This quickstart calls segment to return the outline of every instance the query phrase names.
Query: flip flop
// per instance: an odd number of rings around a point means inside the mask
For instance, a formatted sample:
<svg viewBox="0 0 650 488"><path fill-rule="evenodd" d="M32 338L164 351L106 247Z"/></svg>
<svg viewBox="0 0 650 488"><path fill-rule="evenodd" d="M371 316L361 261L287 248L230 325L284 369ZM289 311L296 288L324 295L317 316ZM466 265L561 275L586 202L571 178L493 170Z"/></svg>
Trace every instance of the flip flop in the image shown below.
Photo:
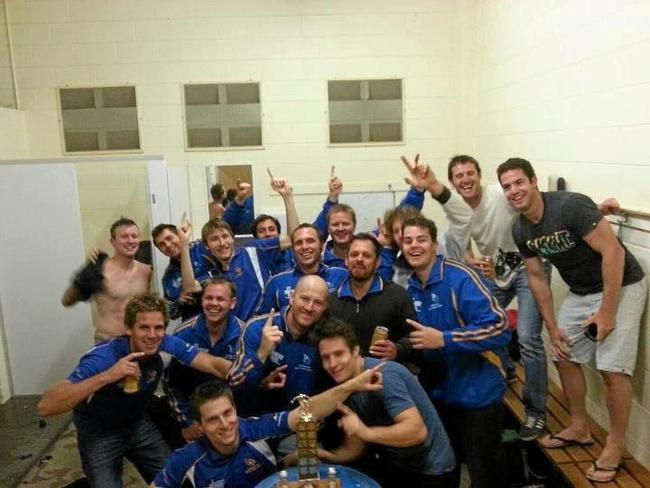
<svg viewBox="0 0 650 488"><path fill-rule="evenodd" d="M592 473L588 472L585 473L586 477L591 481L597 483L607 483L611 482L615 479L623 464L622 462L614 467L601 467L597 465L595 460L592 464L594 468ZM610 475L605 478L597 478L592 475L598 472L602 473L606 473Z"/></svg>
<svg viewBox="0 0 650 488"><path fill-rule="evenodd" d="M557 449L575 446L585 447L590 446L594 444L594 440L586 441L581 441L574 439L568 439L556 434L552 434L548 436L548 440L554 440L559 441L559 445L550 446L546 446L542 444L543 449Z"/></svg>

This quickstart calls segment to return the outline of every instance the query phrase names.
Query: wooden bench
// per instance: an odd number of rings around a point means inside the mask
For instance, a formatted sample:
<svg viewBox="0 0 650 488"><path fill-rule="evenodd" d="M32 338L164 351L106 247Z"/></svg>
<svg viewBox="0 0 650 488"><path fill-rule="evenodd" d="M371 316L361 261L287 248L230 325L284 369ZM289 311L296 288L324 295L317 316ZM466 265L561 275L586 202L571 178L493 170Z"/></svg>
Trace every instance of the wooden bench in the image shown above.
<svg viewBox="0 0 650 488"><path fill-rule="evenodd" d="M586 478L585 473L591 463L597 459L605 443L607 432L590 418L591 430L595 443L590 446L576 446L554 449L548 449L540 448L548 458L556 467L568 483L575 487L607 487L645 488L650 487L650 472L630 455L627 451L623 458L623 466L614 481L609 483L594 483ZM569 422L570 416L566 400L560 388L549 380L549 391L547 401L547 410L546 427L551 432L560 432ZM517 365L517 380L508 385L504 400L506 405L521 424L525 421L525 410L522 399L524 373L521 365Z"/></svg>

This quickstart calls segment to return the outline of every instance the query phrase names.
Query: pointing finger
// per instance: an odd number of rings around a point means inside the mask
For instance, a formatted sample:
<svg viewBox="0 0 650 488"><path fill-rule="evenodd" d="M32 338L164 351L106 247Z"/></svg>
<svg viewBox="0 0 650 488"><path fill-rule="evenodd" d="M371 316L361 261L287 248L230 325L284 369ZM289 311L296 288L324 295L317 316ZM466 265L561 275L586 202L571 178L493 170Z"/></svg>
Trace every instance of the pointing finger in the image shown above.
<svg viewBox="0 0 650 488"><path fill-rule="evenodd" d="M410 319L406 319L406 322L417 330L424 330L426 327L419 323L414 320Z"/></svg>
<svg viewBox="0 0 650 488"><path fill-rule="evenodd" d="M413 166L410 161L404 156L401 156L401 160L410 172L412 172L414 168L414 164Z"/></svg>
<svg viewBox="0 0 650 488"><path fill-rule="evenodd" d="M271 171L270 172L270 168L267 168L267 172L270 178L273 180L274 178Z"/></svg>
<svg viewBox="0 0 650 488"><path fill-rule="evenodd" d="M332 165L331 167L330 178L334 178L335 174L335 165Z"/></svg>

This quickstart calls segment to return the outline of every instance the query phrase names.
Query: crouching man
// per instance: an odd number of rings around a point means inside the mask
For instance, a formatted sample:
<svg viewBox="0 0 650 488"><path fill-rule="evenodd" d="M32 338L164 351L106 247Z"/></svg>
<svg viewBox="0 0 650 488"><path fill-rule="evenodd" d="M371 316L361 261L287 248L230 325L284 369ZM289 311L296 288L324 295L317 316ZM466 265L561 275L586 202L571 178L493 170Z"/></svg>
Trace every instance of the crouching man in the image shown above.
<svg viewBox="0 0 650 488"><path fill-rule="evenodd" d="M324 369L336 383L342 384L362 373L375 370L379 364L386 364L382 371L384 387L381 391L368 391L356 393L349 398L346 405L338 406L342 416L339 423L346 435L343 445L331 451L319 450L319 457L329 463L345 463L360 457L366 447L370 450L374 464L371 475L383 486L389 487L402 486L448 488L457 488L460 474L455 468L455 458L450 442L435 408L415 376L403 365L390 361L382 363L377 359L361 357L358 341L350 326L339 320L330 320L317 325L314 331L314 337Z"/></svg>
<svg viewBox="0 0 650 488"><path fill-rule="evenodd" d="M300 413L299 408L246 419L238 418L231 390L220 382L208 382L197 387L190 400L193 413L205 436L183 448L174 452L162 472L157 475L151 487L163 488L180 487L185 485L198 487L217 486L225 488L238 487L254 487L275 470L275 458L264 439L272 437L283 437L296 430ZM311 412L315 420L319 420L334 412L338 404L356 391L376 391L382 387L381 363L367 370L348 381L311 398Z"/></svg>
<svg viewBox="0 0 650 488"><path fill-rule="evenodd" d="M169 449L162 436L147 414L146 407L158 385L163 369L163 362L159 352L167 352L184 364L225 379L230 362L207 354L177 338L165 335L168 319L165 301L154 294L147 293L130 299L125 308L126 335L99 344L88 351L68 378L58 383L45 392L38 406L39 414L44 417L61 414L74 408L73 419L77 430L78 446L84 472L91 486L103 488L122 487L123 458L127 457L136 467L146 482L151 482L169 455Z"/></svg>

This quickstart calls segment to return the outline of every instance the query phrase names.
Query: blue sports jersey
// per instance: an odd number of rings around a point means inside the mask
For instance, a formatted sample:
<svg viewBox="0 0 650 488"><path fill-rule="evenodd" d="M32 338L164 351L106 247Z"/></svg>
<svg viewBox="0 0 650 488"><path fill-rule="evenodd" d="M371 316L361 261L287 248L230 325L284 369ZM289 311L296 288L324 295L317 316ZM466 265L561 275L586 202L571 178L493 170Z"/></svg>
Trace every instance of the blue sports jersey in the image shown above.
<svg viewBox="0 0 650 488"><path fill-rule="evenodd" d="M291 271L287 271L276 275L270 278L266 284L264 291L262 302L258 311L260 313L268 313L272 309L277 310L289 304L290 297L298 281L305 275L297 264ZM323 279L326 283L328 288L328 293L334 292L338 287L348 277L348 271L342 268L330 267L321 263L317 275Z"/></svg>
<svg viewBox="0 0 650 488"><path fill-rule="evenodd" d="M175 451L169 459L164 469L156 477L153 484L160 488L179 488L186 480L192 487L252 488L275 471L276 459L264 439L285 436L291 432L288 425L288 412L264 415L258 418L239 419L239 446L233 454L225 456L216 451L208 439L203 437L183 448Z"/></svg>
<svg viewBox="0 0 650 488"><path fill-rule="evenodd" d="M123 380L103 387L74 408L74 420L78 429L90 423L94 425L123 426L136 421L143 414L147 397L155 391L163 371L163 363L159 353L138 360L141 372L139 389L138 393L128 394L123 392ZM122 358L131 353L129 336L121 336L99 344L92 348L83 356L75 369L66 379L72 383L78 383L109 369ZM197 348L175 337L165 335L161 344L160 351L169 353L183 364L189 366L199 352Z"/></svg>
<svg viewBox="0 0 650 488"><path fill-rule="evenodd" d="M244 200L244 205L238 205L233 199L228 205L221 219L229 224L234 234L251 234L251 227L254 220L254 199L252 195Z"/></svg>
<svg viewBox="0 0 650 488"><path fill-rule="evenodd" d="M277 274L292 269L295 264L293 252L291 249L281 249L279 243L279 236L262 239L255 239L246 243L246 247L254 247L267 252L271 253L270 262L270 270L272 275Z"/></svg>
<svg viewBox="0 0 650 488"><path fill-rule="evenodd" d="M184 321L195 314L196 307L182 304L178 301L181 295L182 289L182 280L180 260L171 258L162 278L162 284L165 298L168 302L169 306L170 317L173 319L181 317ZM197 240L190 243L189 248L191 262L195 277L205 274L203 256L209 252L201 240Z"/></svg>
<svg viewBox="0 0 650 488"><path fill-rule="evenodd" d="M209 253L204 256L204 260L206 272L202 275L196 277L197 281L202 282L213 276L224 276L235 284L237 291L237 304L233 313L243 321L249 320L254 314L261 302L264 285L271 275L271 262L274 250L279 248L279 238L266 239L268 246L264 248L257 247L245 247L236 249L227 269L215 258Z"/></svg>
<svg viewBox="0 0 650 488"><path fill-rule="evenodd" d="M257 317L246 325L239 342L237 356L228 375L229 382L235 391L242 395L242 398L253 401L260 396L260 384L267 374L278 367L288 364L286 383L284 390L284 404L288 409L293 398L300 393L311 395L315 390L315 377L320 364L317 352L306 335L295 341L287 329L286 317L290 307L286 307L273 314L273 322L285 335L263 365L259 360L257 352L261 342L262 333L268 314Z"/></svg>
<svg viewBox="0 0 650 488"><path fill-rule="evenodd" d="M468 409L482 408L501 400L505 390L503 377L498 368L483 354L509 344L510 337L505 314L486 285L475 271L462 263L438 256L426 284L422 283L414 273L409 279L407 289L413 300L419 323L442 331L445 345L441 350L424 350L425 355L444 354L448 374L440 385L429 392L432 398L452 407Z"/></svg>
<svg viewBox="0 0 650 488"><path fill-rule="evenodd" d="M173 334L201 351L233 361L236 355L238 342L244 323L230 313L223 334L219 340L212 345L207 327L205 314L203 313L182 324ZM165 374L165 388L170 405L176 417L186 427L193 423L188 400L195 387L204 382L213 380L214 376L185 366L173 360Z"/></svg>

